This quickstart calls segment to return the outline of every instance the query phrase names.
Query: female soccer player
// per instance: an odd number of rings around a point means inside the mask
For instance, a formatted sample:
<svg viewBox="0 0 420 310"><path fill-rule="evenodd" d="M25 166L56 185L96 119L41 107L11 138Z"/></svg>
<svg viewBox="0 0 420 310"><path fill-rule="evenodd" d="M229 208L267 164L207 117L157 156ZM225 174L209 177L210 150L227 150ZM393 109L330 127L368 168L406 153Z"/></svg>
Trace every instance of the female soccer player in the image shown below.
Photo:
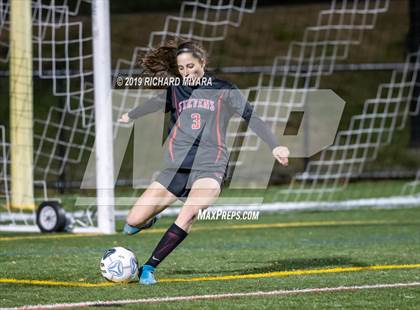
<svg viewBox="0 0 420 310"><path fill-rule="evenodd" d="M228 161L228 154L225 142L225 135L229 119L236 113L244 119L255 133L269 145L275 158L283 165L288 165L289 151L287 147L281 146L263 121L253 112L253 108L233 85L225 81L209 76L205 73L207 58L205 50L196 42L188 41L180 44L171 43L152 50L141 60L142 67L155 76L180 76L185 83L167 88L166 98L155 98L121 116L119 121L125 123L142 116L160 110L171 113L173 126L168 138L167 150L165 150L165 167L157 178L138 199L130 211L124 229L124 233L132 235L153 225L158 214L178 199L184 200L184 204L176 220L163 236L149 259L140 270L140 284L155 284L154 269L186 238L200 209L206 209L219 195Z"/></svg>

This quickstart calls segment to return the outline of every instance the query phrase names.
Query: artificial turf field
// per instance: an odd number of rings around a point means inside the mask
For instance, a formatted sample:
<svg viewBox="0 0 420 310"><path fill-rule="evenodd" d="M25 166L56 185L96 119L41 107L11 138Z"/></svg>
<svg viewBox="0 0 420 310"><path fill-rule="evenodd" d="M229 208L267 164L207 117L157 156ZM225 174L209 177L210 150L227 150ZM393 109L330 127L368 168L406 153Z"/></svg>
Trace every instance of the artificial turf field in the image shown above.
<svg viewBox="0 0 420 310"><path fill-rule="evenodd" d="M255 221L199 221L195 223L192 233L158 268L157 277L161 282L154 286L141 286L135 283L123 285L110 284L102 279L99 272L99 260L105 249L116 245L130 247L136 252L140 262L145 261L165 230L175 218L162 218L152 229L130 237L119 234L104 236L83 236L64 234L49 235L14 233L0 233L0 255L0 307L15 307L27 305L144 299L155 297L154 302L145 304L114 305L109 308L136 309L140 307L155 308L195 309L200 308L252 308L301 309L310 308L420 309L420 207L401 209L364 209L343 211L264 213ZM232 293L266 292L279 290L295 292L278 292L273 295L235 296L211 296L212 299L172 301L162 301L159 297L210 295ZM300 291L306 289L349 287L371 285L350 290L320 291ZM375 284L411 283L411 287L374 287Z"/></svg>

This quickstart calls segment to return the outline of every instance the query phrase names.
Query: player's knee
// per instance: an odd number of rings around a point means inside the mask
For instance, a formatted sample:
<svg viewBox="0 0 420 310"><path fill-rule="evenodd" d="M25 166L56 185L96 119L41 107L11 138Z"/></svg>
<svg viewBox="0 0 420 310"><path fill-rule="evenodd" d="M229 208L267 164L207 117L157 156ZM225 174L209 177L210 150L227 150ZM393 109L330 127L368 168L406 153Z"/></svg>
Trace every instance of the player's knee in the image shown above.
<svg viewBox="0 0 420 310"><path fill-rule="evenodd" d="M219 196L220 192L221 192L220 187L212 186L214 187L196 188L195 191L198 191L200 194L201 198L200 200L204 203L207 201L211 201L215 198ZM199 192L203 191L202 192L202 193Z"/></svg>
<svg viewBox="0 0 420 310"><path fill-rule="evenodd" d="M137 215L130 212L127 217L126 219L126 223L131 226L135 226L144 224L140 216Z"/></svg>
<svg viewBox="0 0 420 310"><path fill-rule="evenodd" d="M128 215L126 219L126 223L131 226L133 226L137 225L137 224L133 216L129 215Z"/></svg>

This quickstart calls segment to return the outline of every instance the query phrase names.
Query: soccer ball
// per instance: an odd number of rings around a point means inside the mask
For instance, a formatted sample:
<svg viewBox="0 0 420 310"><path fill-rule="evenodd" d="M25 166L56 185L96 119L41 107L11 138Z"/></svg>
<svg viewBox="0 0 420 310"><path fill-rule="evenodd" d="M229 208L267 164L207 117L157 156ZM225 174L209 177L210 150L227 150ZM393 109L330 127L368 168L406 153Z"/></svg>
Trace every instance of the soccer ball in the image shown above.
<svg viewBox="0 0 420 310"><path fill-rule="evenodd" d="M116 247L106 250L101 260L100 265L101 272L103 277L108 280L114 282L129 282L137 279L138 273L138 262L136 257L134 253L130 250L126 248L122 247Z"/></svg>

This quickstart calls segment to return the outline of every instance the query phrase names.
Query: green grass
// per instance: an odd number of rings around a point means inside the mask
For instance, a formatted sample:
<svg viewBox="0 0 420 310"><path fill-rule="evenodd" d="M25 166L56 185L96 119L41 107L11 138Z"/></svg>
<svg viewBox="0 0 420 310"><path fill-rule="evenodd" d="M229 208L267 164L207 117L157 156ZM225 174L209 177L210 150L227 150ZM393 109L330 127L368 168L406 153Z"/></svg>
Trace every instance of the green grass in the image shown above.
<svg viewBox="0 0 420 310"><path fill-rule="evenodd" d="M418 264L420 248L420 208L385 210L360 210L329 212L304 212L261 214L259 220L251 222L223 221L198 221L190 235L178 249L162 263L157 272L158 278L186 278L264 273L279 271L304 270L344 267L359 267L377 265ZM248 279L167 283L159 283L155 286L145 287L135 284L88 288L14 284L0 284L0 306L20 306L28 304L145 298L149 297L244 292L360 285L420 281L420 268L348 272ZM162 231L150 230L137 236L127 237L119 233L114 235L56 239L42 239L5 241L0 239L1 253L1 278L29 279L97 283L105 281L99 275L98 262L105 248L118 245L130 247L137 253L140 262L145 261L162 235ZM206 301L161 303L147 306L153 308L195 309L199 308L305 308L365 308L382 309L386 308L415 309L420 297L420 287L401 289L376 289L359 291L264 297L240 298ZM310 225L292 228L280 228L270 227L233 229L232 225L320 222L332 221L337 222L322 226ZM173 222L174 218L164 218L156 225L156 229L165 229ZM22 234L2 233L0 237L11 236L25 236L34 234ZM343 221L365 221L361 224L339 223ZM137 309L138 305L123 307Z"/></svg>

